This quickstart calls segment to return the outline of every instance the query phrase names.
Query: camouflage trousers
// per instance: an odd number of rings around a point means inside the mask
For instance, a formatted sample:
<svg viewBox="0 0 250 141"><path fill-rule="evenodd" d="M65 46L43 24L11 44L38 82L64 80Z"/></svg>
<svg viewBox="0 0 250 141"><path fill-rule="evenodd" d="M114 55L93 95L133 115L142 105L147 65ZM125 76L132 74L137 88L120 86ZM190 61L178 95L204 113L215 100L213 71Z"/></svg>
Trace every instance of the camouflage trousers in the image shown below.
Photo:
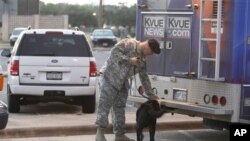
<svg viewBox="0 0 250 141"><path fill-rule="evenodd" d="M113 87L103 76L100 76L99 79L100 97L97 113L96 126L100 128L105 128L108 126L109 122L108 118L110 110L112 115L113 132L118 135L124 134L125 132L125 111L126 103L128 96L128 90L126 86L124 85L121 90L118 90Z"/></svg>

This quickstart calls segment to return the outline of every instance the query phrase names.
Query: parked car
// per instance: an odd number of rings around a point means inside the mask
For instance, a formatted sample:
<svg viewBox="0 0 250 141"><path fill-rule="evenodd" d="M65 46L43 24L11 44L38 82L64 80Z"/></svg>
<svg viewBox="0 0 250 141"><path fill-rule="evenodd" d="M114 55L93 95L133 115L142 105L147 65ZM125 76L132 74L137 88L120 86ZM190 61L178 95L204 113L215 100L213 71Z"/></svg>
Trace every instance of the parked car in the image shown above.
<svg viewBox="0 0 250 141"><path fill-rule="evenodd" d="M84 33L80 31L59 29L31 29L23 32L21 34L18 38L14 47L12 53L8 67L8 80L7 84L8 106L9 112L14 113L20 112L20 103L29 104L29 101L36 102L40 102L61 101L67 103L82 105L82 111L86 113L94 113L96 101L95 95L96 91L96 76L97 70L95 60L92 54L91 48L87 41ZM2 56L10 57L10 53L6 53Z"/></svg>
<svg viewBox="0 0 250 141"><path fill-rule="evenodd" d="M91 36L91 39L94 46L100 45L101 46L114 46L117 42L116 36L114 36L113 31L110 29L97 29L95 30L94 30Z"/></svg>
<svg viewBox="0 0 250 141"><path fill-rule="evenodd" d="M11 34L9 39L10 41L10 45L13 46L14 46L15 43L18 37L22 31L27 30L27 28L15 28Z"/></svg>
<svg viewBox="0 0 250 141"><path fill-rule="evenodd" d="M7 124L8 120L8 113L6 104L2 101L0 99L0 130L5 128ZM2 72L2 68L0 65L0 90L1 92L3 88L4 78Z"/></svg>

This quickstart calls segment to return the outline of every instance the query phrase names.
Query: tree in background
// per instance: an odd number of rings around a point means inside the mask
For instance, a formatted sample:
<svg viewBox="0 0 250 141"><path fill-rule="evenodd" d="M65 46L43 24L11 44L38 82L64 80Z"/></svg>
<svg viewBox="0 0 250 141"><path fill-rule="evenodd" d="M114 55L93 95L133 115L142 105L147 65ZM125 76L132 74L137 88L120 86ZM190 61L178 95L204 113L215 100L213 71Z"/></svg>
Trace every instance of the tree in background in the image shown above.
<svg viewBox="0 0 250 141"><path fill-rule="evenodd" d="M83 26L96 28L98 25L98 10L99 10L98 6L90 5L76 5L62 4L64 3L58 4L46 4L42 2L40 2L40 14L43 15L60 15L64 14L69 15L69 23L72 27L75 26ZM104 23L107 25L119 27L118 26L130 27L134 27L135 25L135 21L136 15L135 10L136 12L136 7L135 5L130 7L123 6L105 5L104 8Z"/></svg>
<svg viewBox="0 0 250 141"><path fill-rule="evenodd" d="M97 19L93 14L94 13L98 10L97 7L95 7L91 5L86 5L82 6L78 5L58 4L45 4L41 2L40 5L40 14L43 15L60 15L65 14L69 16L69 24L73 26L83 26L81 25L87 26L91 26L96 27L98 22Z"/></svg>

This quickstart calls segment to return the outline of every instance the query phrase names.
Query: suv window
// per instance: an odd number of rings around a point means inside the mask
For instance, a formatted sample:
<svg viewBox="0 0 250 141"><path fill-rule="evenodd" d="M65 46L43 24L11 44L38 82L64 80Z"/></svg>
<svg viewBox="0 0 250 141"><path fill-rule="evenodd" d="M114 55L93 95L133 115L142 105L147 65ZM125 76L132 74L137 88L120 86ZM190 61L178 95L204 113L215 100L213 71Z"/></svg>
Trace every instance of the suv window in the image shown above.
<svg viewBox="0 0 250 141"><path fill-rule="evenodd" d="M51 56L78 57L92 57L92 54L91 54L89 45L83 35L62 35L64 34L57 35L51 34L53 35L47 34L25 34L21 41L19 48L18 46L17 55L20 56Z"/></svg>

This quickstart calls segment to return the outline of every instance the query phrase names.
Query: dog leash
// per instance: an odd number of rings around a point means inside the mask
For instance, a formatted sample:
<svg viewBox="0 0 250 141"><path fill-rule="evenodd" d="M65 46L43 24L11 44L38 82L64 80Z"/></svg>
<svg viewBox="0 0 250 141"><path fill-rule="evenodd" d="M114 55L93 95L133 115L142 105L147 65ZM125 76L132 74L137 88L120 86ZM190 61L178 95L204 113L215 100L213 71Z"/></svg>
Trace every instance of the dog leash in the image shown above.
<svg viewBox="0 0 250 141"><path fill-rule="evenodd" d="M137 87L136 71L136 66L133 66L133 72L134 74L130 80L130 87L129 85L130 89L130 93L129 91L130 95L132 95L132 83L134 78L135 87L134 92L135 93L136 93ZM142 94L141 95L139 91L139 93L140 95L148 100L152 100L150 98ZM139 55L137 51L137 46L138 48L137 44L135 49L136 57L139 57Z"/></svg>
<svg viewBox="0 0 250 141"><path fill-rule="evenodd" d="M134 74L133 77L135 84L135 90L134 90L136 94L137 87L137 83L136 74L136 66L134 66L133 71ZM150 100L150 98L142 94L141 95L139 91L139 93L140 95L145 98L149 100ZM137 45L135 50L136 54L136 58L137 57L139 56L137 50ZM132 82L131 80L131 84L132 86Z"/></svg>
<svg viewBox="0 0 250 141"><path fill-rule="evenodd" d="M136 93L137 87L137 83L135 74L136 74L135 70L136 72L136 68L134 65L133 67L133 73L134 73L132 77L130 79L130 87L129 85L130 89L130 95L132 95L132 84L134 78L135 86L134 93ZM136 57L138 57L137 46L137 44L135 49Z"/></svg>

